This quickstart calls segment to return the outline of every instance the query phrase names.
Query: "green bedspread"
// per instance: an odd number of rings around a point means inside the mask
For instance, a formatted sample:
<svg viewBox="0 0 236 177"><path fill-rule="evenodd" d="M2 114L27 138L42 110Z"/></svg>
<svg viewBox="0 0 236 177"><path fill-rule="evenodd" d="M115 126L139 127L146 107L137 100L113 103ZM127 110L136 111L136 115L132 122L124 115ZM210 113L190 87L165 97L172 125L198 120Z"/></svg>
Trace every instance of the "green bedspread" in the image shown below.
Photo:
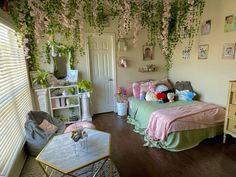
<svg viewBox="0 0 236 177"><path fill-rule="evenodd" d="M134 131L142 135L144 135L145 145L146 146L152 147L163 148L170 151L180 151L188 149L196 146L202 141L205 139L214 137L222 133L223 133L223 125L208 128L191 130L185 131L174 132L169 134L167 138L163 141L152 141L147 139L149 138L145 135L145 131L148 125L149 119L151 113L159 109L170 108L170 107L181 106L189 104L192 104L192 102L181 101L177 101L173 103L169 103L161 104L157 102L151 102L143 101L136 99L132 97L133 98L129 98L130 108L129 115L127 122L133 125L134 125Z"/></svg>

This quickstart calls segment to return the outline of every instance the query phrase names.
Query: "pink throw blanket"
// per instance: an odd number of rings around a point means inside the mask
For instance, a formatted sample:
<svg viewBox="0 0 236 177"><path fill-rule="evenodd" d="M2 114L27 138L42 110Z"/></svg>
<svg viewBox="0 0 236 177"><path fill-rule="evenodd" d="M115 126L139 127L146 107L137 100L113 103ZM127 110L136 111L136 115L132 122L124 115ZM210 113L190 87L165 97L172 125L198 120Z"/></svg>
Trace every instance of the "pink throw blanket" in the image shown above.
<svg viewBox="0 0 236 177"><path fill-rule="evenodd" d="M148 137L154 140L164 140L167 136L169 133L177 131L189 130L196 129L212 127L218 125L223 124L224 121L225 111L222 107L212 104L201 102L195 102L193 103L188 105L175 107L164 109L158 110L152 113L149 120L148 131Z"/></svg>

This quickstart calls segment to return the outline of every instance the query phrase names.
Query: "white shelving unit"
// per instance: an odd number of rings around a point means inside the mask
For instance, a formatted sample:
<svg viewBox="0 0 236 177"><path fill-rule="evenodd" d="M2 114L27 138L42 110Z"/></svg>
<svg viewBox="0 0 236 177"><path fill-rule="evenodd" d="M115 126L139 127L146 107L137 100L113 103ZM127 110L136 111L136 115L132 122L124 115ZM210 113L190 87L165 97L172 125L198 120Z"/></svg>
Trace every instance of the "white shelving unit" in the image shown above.
<svg viewBox="0 0 236 177"><path fill-rule="evenodd" d="M57 118L63 121L67 124L68 123L72 123L77 121L81 119L81 110L79 92L77 85L70 85L66 86L63 86L49 87L49 98L51 114L52 116Z"/></svg>

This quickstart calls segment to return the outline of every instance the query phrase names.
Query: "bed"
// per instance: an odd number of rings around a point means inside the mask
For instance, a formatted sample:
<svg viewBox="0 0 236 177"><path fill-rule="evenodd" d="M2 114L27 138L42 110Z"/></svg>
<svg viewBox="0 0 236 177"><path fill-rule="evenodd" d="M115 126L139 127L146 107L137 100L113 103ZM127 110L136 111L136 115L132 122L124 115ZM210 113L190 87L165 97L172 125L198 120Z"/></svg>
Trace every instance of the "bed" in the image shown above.
<svg viewBox="0 0 236 177"><path fill-rule="evenodd" d="M159 113L165 116L166 113L171 112L168 110L174 110L180 108L185 107L189 109L188 107L195 107L195 105L199 105L203 102L191 101L192 102L186 101L178 101L171 103L166 103L162 104L157 102L152 102L142 101L133 97L129 97L129 114L127 122L134 125L134 131L144 136L145 143L144 146L152 147L161 148L165 149L169 151L181 151L192 148L196 146L205 139L214 137L223 133L223 127L225 110L219 106L220 112L216 121L212 119L215 122L211 124L210 119L209 123L212 125L207 126L200 124L193 128L182 130L174 129L168 132L167 131L167 136L160 138L153 138L150 134L150 124L151 120L150 119L154 120L153 117L158 117ZM186 125L190 125L186 121L192 120L188 118L183 121L181 117L182 124L184 121ZM199 118L204 118L204 115L208 115L202 112ZM194 126L196 124L191 124ZM208 106L208 104L205 105Z"/></svg>

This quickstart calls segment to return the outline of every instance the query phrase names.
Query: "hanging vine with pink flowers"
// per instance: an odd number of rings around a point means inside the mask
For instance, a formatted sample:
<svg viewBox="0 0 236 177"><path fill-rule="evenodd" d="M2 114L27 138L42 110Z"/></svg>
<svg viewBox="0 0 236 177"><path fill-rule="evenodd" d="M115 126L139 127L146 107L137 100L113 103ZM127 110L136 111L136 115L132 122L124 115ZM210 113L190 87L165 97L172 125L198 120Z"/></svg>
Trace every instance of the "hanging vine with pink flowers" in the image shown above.
<svg viewBox="0 0 236 177"><path fill-rule="evenodd" d="M40 0L12 0L10 3L10 12L17 25L20 32L27 38L31 38L28 44L30 55L30 60L32 64L31 70L37 66L37 45L43 42L54 40L54 35L61 32L67 39L67 41L73 41L69 47L76 49L82 54L84 54L85 40L85 24L95 28L98 32L103 33L105 21L109 18L118 20L118 37L121 38L127 35L133 34L133 39L134 45L137 41L140 30L147 29L148 33L148 43L151 45L159 45L167 62L166 66L169 71L172 65L172 58L175 47L183 38L183 32L186 33L189 38L189 44L191 47L194 36L198 33L200 18L203 11L204 4L204 0Z"/></svg>

